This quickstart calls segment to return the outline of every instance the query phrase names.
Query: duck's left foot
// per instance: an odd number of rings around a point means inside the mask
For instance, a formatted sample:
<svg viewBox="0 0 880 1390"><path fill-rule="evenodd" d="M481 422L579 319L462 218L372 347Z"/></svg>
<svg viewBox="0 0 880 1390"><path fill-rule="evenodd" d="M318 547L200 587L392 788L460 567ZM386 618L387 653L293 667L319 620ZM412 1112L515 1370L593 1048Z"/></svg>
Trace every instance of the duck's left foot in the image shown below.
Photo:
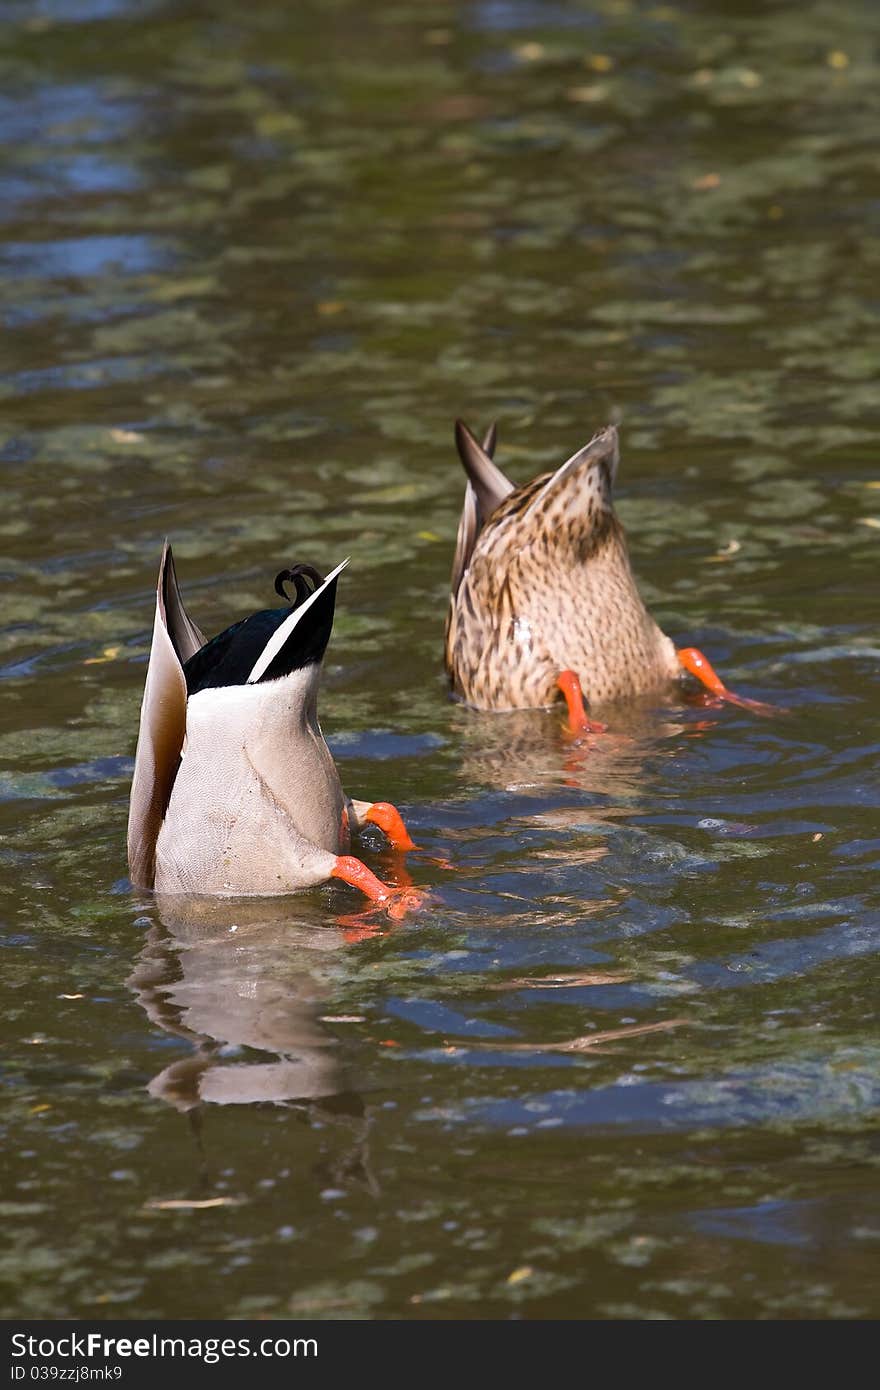
<svg viewBox="0 0 880 1390"><path fill-rule="evenodd" d="M573 735L584 733L602 733L606 731L607 725L588 718L585 709L583 693L579 678L573 670L564 670L557 676L557 684L565 699L569 716L567 730Z"/></svg>
<svg viewBox="0 0 880 1390"><path fill-rule="evenodd" d="M785 708L739 696L727 688L721 680L706 657L696 648L677 649L677 658L684 669L693 676L709 691L719 699L763 716L771 717L788 712Z"/></svg>
<svg viewBox="0 0 880 1390"><path fill-rule="evenodd" d="M416 848L400 813L393 804L385 802L371 804L363 816L363 820L377 825L383 832L394 849L407 852Z"/></svg>

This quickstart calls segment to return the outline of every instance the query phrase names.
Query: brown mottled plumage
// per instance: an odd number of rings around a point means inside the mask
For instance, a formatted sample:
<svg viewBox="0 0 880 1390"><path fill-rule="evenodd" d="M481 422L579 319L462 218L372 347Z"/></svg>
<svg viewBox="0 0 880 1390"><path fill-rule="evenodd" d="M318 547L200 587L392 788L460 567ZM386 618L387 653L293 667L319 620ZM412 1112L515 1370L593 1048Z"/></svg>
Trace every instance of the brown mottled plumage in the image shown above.
<svg viewBox="0 0 880 1390"><path fill-rule="evenodd" d="M481 447L460 421L455 434L468 481L459 527L446 632L445 662L454 691L473 707L496 710L548 706L559 697L559 672L574 670L589 704L601 704L656 689L683 674L673 645L648 614L635 584L622 527L614 512L612 491L618 464L617 430L607 426L560 468L516 489L492 461L495 439L494 426Z"/></svg>

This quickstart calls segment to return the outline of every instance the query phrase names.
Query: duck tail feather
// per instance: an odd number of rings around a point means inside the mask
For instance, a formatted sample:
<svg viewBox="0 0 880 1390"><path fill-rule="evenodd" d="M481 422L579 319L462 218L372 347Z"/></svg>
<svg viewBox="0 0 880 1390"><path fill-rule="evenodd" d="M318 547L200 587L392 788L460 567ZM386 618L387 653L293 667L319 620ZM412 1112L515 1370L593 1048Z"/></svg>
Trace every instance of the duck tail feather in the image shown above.
<svg viewBox="0 0 880 1390"><path fill-rule="evenodd" d="M457 420L455 426L456 443L461 461L475 494L477 504L479 526L482 527L499 504L514 490L514 486L493 461L485 447L481 446L463 421ZM497 432L493 425L485 438L494 450Z"/></svg>

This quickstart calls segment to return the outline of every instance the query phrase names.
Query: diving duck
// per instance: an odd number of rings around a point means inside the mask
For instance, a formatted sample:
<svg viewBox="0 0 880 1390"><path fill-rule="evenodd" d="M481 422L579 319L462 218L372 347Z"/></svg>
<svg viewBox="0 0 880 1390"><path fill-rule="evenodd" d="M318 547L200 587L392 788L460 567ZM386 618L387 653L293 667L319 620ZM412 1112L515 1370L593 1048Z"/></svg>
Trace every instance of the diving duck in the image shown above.
<svg viewBox="0 0 880 1390"><path fill-rule="evenodd" d="M185 612L169 544L165 542L160 563L152 644L143 699L128 822L128 853L131 881L137 887L173 895L276 895L337 878L355 885L377 904L406 907L407 894L380 881L364 863L349 854L352 834L365 822L376 823L398 850L414 848L398 811L388 803L352 802L343 792L338 773L317 721L317 696L323 658L332 628L338 577L347 560L324 579L313 567L299 564L278 574L275 591L287 600L286 584L294 585L289 606L261 611L233 625L208 642Z"/></svg>
<svg viewBox="0 0 880 1390"><path fill-rule="evenodd" d="M614 511L613 494L619 459L617 430L609 425L557 469L517 488L492 461L498 434L493 424L481 445L460 420L454 434L467 481L455 552L445 639L445 666L454 692L471 706L488 711L550 706L562 692L567 705L571 732L603 730L587 717L587 708L650 692L691 673L717 697L766 714L772 708L739 697L725 687L705 657L694 648L678 649L653 621L640 596L631 567L624 530Z"/></svg>

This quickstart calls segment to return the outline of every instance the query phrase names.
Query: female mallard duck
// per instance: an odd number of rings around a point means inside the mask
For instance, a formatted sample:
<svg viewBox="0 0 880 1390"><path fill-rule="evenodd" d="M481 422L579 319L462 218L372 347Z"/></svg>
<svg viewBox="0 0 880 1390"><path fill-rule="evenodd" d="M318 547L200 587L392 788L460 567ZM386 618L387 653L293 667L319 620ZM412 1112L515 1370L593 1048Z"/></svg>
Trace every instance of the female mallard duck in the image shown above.
<svg viewBox="0 0 880 1390"><path fill-rule="evenodd" d="M279 895L336 877L356 886L376 903L404 906L407 895L380 882L365 865L348 853L351 835L366 820L379 825L397 849L414 847L397 811L387 803L353 802L346 797L317 719L317 696L322 660L331 633L340 564L325 580L307 564L280 572L275 590L286 599L285 581L295 585L291 607L262 611L230 627L208 642L186 613L179 590L170 546L165 542L160 565L153 636L142 707L129 816L128 855L132 884L164 894L223 895Z"/></svg>
<svg viewBox="0 0 880 1390"><path fill-rule="evenodd" d="M458 532L446 629L445 664L454 691L470 705L487 710L550 706L561 691L568 706L571 729L602 729L588 719L584 708L650 692L690 672L718 697L766 713L770 708L734 695L724 686L705 657L694 648L677 650L649 615L639 594L631 568L624 530L613 509L613 490L618 464L617 429L607 426L559 468L517 489L492 461L497 433L494 424L481 446L461 421L456 424L456 443L468 480Z"/></svg>

